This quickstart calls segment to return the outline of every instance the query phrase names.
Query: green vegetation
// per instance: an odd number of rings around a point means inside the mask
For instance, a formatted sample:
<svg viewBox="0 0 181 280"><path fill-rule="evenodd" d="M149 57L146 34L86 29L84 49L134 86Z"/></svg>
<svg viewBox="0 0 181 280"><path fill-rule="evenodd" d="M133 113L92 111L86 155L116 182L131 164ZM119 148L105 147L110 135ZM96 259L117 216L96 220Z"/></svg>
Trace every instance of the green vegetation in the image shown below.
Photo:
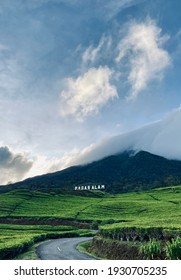
<svg viewBox="0 0 181 280"><path fill-rule="evenodd" d="M39 220L58 219L73 219L90 222L95 221L99 224L104 221L107 223L121 222L121 224L116 224L117 227L130 226L144 226L171 228L176 228L180 229L181 201L181 186L170 187L152 190L153 191L131 193L115 195L102 194L91 192L84 192L85 196L81 195L69 194L64 194L56 192L46 193L46 192L23 190L16 190L0 195L0 219L5 218L15 218Z"/></svg>
<svg viewBox="0 0 181 280"><path fill-rule="evenodd" d="M147 258L147 259L152 260L156 259L161 253L161 246L160 242L154 239L153 240L151 239L150 241L145 244L146 243L143 243L140 249L141 253L145 254Z"/></svg>
<svg viewBox="0 0 181 280"><path fill-rule="evenodd" d="M180 260L181 258L181 238L177 237L175 240L173 239L170 241L165 242L163 241L158 241L154 239L149 241L149 242L141 244L140 249L140 253L144 254L145 258L148 259L163 259L161 258L172 260Z"/></svg>
<svg viewBox="0 0 181 280"><path fill-rule="evenodd" d="M39 219L46 218L46 219L51 218L79 218L82 212L86 211L87 208L91 208L91 206L101 201L103 197L95 197L91 192L89 196L80 196L69 194L70 195L60 193L50 192L46 192L23 190L15 190L10 192L0 195L0 217L12 218L18 217ZM89 219L92 217L86 217Z"/></svg>
<svg viewBox="0 0 181 280"><path fill-rule="evenodd" d="M13 259L16 255L21 253L25 251L35 243L51 238L71 237L86 236L91 236L93 233L88 230L78 229L72 227L62 226L38 226L34 225L34 226L11 225L1 224L0 227L0 259Z"/></svg>
<svg viewBox="0 0 181 280"><path fill-rule="evenodd" d="M91 243L91 241L86 241L79 243L77 247L77 250L80 252L87 254L96 258L98 258L96 255L91 252L89 252L89 248Z"/></svg>
<svg viewBox="0 0 181 280"><path fill-rule="evenodd" d="M36 255L36 250L37 246L41 244L41 242L37 242L39 243L36 243L32 246L27 249L29 250L26 250L26 251L15 256L14 260L38 260L39 258L37 254Z"/></svg>
<svg viewBox="0 0 181 280"><path fill-rule="evenodd" d="M175 258L175 249L180 252L179 241L174 241L170 242L171 240L181 236L181 226L180 222L181 212L181 186L156 189L151 191L120 194L115 195L98 192L75 192L63 193L57 190L53 192L38 191L17 189L0 195L0 259L7 258L12 258L16 255L26 250L36 242L50 238L57 238L63 236L78 236L95 235L88 230L79 230L76 228L99 228L99 235L105 238L117 241L145 242L152 239L169 241L169 245L167 251L168 258ZM179 254L177 258L181 258Z"/></svg>
<svg viewBox="0 0 181 280"><path fill-rule="evenodd" d="M108 238L104 238L100 236L95 236L89 246L85 247L88 253L89 253L94 256L102 259L123 260L136 260L143 259L143 255L140 251L140 242L132 242L113 240Z"/></svg>
<svg viewBox="0 0 181 280"><path fill-rule="evenodd" d="M167 258L173 260L181 260L181 238L177 238L176 240L172 239L171 242L167 242L166 251Z"/></svg>

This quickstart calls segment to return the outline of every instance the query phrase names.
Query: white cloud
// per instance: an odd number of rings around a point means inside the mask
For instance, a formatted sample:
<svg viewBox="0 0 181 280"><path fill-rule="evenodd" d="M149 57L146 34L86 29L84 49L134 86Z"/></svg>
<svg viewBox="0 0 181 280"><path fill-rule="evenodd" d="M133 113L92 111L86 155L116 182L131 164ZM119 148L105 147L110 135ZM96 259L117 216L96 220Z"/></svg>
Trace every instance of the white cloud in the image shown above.
<svg viewBox="0 0 181 280"><path fill-rule="evenodd" d="M48 157L44 155L39 155L33 158L33 163L32 167L26 175L26 179L28 177L33 177L39 175L55 172L60 170L64 169L72 164L72 159L74 159L77 155L79 152L78 150L74 148L74 149L68 152L63 154L62 156L52 157Z"/></svg>
<svg viewBox="0 0 181 280"><path fill-rule="evenodd" d="M148 19L146 23L133 23L129 26L127 35L120 41L118 48L119 53L116 59L117 64L118 63L122 62L124 57L129 62L130 66L128 77L128 81L132 88L129 98L132 99L136 98L140 92L144 90L148 85L149 82L155 79L161 79L164 71L166 67L170 64L171 60L169 55L167 51L163 49L163 45L168 38L168 36L162 36L161 33L162 30L156 26L155 22Z"/></svg>
<svg viewBox="0 0 181 280"><path fill-rule="evenodd" d="M76 157L79 152L75 147L73 150L63 154L62 156L53 157L49 157L40 154L36 156L31 156L30 153L21 152L21 153L14 151L7 146L0 146L0 185L4 185L10 183L14 183L23 180L27 178L58 171L64 169L72 164L72 160Z"/></svg>
<svg viewBox="0 0 181 280"><path fill-rule="evenodd" d="M111 79L113 75L113 71L105 66L106 67L91 68L86 72L82 75L75 79L73 78L68 78L66 81L66 89L61 92L60 101L61 101L60 108L60 114L65 117L69 116L73 116L79 121L83 120L90 115L98 113L101 107L107 103L110 100L118 97L117 91L114 85L111 84Z"/></svg>
<svg viewBox="0 0 181 280"><path fill-rule="evenodd" d="M86 64L90 62L93 63L106 51L110 51L111 43L111 37L108 37L102 36L97 47L93 47L92 45L87 48L84 52L82 56L83 65L84 64Z"/></svg>

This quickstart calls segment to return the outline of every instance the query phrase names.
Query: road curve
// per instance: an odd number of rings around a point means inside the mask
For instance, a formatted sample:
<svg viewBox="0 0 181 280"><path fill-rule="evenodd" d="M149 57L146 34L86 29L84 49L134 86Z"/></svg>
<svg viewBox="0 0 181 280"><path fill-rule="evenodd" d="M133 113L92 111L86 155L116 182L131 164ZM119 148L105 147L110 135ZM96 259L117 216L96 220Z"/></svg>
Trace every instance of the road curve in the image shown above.
<svg viewBox="0 0 181 280"><path fill-rule="evenodd" d="M85 254L80 252L76 249L77 245L81 242L87 241L93 239L90 237L77 237L75 238L64 238L52 240L45 242L41 244L36 248L36 252L39 258L43 260L90 260L97 259Z"/></svg>

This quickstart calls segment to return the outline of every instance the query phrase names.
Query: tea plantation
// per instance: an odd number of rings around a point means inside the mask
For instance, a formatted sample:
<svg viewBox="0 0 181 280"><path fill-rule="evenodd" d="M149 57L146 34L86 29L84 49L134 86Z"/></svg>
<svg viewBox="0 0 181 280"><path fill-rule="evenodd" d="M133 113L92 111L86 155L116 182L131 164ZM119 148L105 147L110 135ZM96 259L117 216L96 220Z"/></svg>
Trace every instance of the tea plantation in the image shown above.
<svg viewBox="0 0 181 280"><path fill-rule="evenodd" d="M57 190L53 192L22 190L14 190L0 195L0 259L12 258L19 253L26 250L30 246L36 242L48 238L69 237L74 236L87 235L91 234L90 229L99 227L99 237L106 238L117 241L145 242L154 238L158 240L170 240L181 235L181 186L156 189L150 191L121 194L108 194L96 191L71 192L63 193Z"/></svg>

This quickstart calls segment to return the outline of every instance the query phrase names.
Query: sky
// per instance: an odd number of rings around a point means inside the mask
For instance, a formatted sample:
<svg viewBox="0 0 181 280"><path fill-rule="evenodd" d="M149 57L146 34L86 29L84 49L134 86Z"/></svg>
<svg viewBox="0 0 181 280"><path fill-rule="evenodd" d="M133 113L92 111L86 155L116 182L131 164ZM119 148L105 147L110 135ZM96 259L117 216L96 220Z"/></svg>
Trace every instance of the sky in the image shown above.
<svg viewBox="0 0 181 280"><path fill-rule="evenodd" d="M179 0L59 0L0 0L0 185L18 181L28 177L60 170L73 164L80 164L93 161L114 153L118 153L125 149L146 150L170 158L181 159L181 109L180 104L181 90L181 20L180 16L181 4Z"/></svg>

